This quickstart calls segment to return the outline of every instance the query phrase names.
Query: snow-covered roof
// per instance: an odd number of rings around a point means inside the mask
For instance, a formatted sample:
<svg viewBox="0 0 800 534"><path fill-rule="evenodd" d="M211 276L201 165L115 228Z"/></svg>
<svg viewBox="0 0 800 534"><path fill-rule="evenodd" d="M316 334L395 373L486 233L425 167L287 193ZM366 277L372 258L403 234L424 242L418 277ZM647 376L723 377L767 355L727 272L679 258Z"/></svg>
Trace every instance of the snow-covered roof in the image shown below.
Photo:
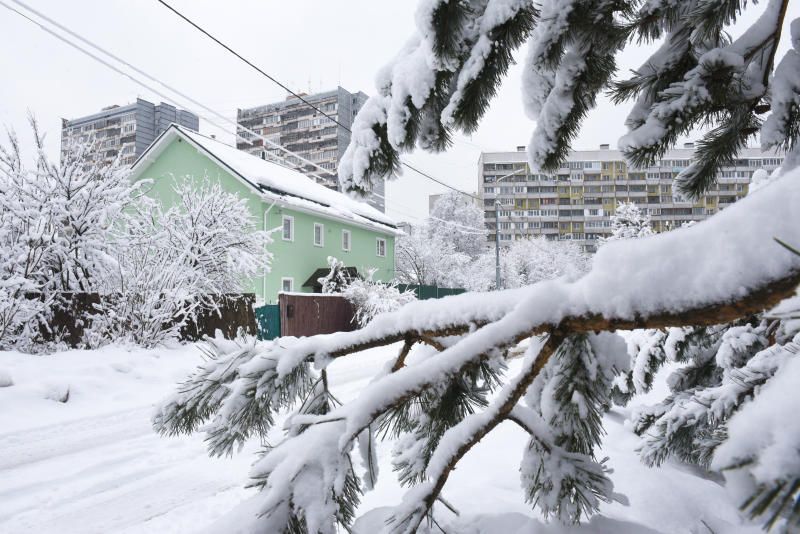
<svg viewBox="0 0 800 534"><path fill-rule="evenodd" d="M367 226L392 234L398 233L395 221L383 213L369 205L321 185L299 172L260 158L217 140L203 135L173 123L167 130L158 137L132 166L135 178L149 161L156 157L176 136L180 136L195 146L207 156L242 179L257 190L269 200L275 200L299 209L313 211L324 215Z"/></svg>

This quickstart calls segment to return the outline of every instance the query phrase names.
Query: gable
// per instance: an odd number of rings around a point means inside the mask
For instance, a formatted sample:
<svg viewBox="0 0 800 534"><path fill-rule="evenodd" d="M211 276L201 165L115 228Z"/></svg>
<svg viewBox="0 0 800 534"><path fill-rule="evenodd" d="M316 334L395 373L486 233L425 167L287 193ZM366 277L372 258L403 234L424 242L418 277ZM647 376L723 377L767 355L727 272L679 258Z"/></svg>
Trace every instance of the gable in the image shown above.
<svg viewBox="0 0 800 534"><path fill-rule="evenodd" d="M354 200L339 192L324 188L300 173L260 159L214 139L207 138L196 132L189 132L173 124L134 162L132 180L149 177L163 179L164 175L177 172L182 175L190 174L197 178L207 174L211 178L218 177L239 181L249 194L238 188L241 195L245 197L255 196L262 203L274 203L292 210L308 213L354 226L363 227L382 234L393 236L401 234L392 220L372 207ZM175 158L172 153L176 151L176 145L181 145L182 158ZM197 160L194 154L200 157L205 167L190 165ZM169 197L170 193L158 184L162 189L158 193ZM165 159L169 160L168 164L162 163Z"/></svg>

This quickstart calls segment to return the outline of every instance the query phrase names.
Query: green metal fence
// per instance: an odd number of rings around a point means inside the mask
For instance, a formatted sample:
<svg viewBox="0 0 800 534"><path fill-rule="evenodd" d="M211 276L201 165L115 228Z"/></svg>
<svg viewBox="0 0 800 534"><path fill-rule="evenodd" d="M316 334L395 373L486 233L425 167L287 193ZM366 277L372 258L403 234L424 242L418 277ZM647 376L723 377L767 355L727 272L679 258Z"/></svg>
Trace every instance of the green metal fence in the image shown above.
<svg viewBox="0 0 800 534"><path fill-rule="evenodd" d="M280 321L280 309L278 304L273 305L266 305L255 308L255 312L258 329L258 339L263 340L271 340L280 337L281 326Z"/></svg>
<svg viewBox="0 0 800 534"><path fill-rule="evenodd" d="M419 300L436 299L451 295L461 294L467 291L462 288L444 288L428 285L421 285L399 284L396 287L401 291L405 291L410 290L414 292Z"/></svg>

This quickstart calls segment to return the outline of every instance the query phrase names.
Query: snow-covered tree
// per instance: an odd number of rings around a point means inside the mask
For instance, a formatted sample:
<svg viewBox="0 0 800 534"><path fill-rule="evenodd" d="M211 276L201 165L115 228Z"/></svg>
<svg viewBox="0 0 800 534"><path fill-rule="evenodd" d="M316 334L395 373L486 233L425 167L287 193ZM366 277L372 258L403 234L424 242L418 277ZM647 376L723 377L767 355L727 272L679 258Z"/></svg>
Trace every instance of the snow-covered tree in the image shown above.
<svg viewBox="0 0 800 534"><path fill-rule="evenodd" d="M408 235L398 238L396 246L396 277L399 282L424 285L436 285L442 287L469 287L473 289L486 289L487 285L483 283L476 284L475 280L483 280L483 273L476 271L476 262L485 252L487 243L483 212L470 198L456 192L441 195L432 208L430 215L422 224L412 227Z"/></svg>
<svg viewBox="0 0 800 534"><path fill-rule="evenodd" d="M581 251L577 245L568 241L549 240L543 237L516 240L501 250L501 279L504 288L515 288L533 284L540 281L552 279L564 276L574 279L587 272L590 266L590 259L589 255ZM490 268L483 276L492 280L493 288L495 275L494 251L488 253L492 260Z"/></svg>
<svg viewBox="0 0 800 534"><path fill-rule="evenodd" d="M334 257L330 256L327 258L329 269L328 274L318 280L322 289L322 293L340 293L348 286L351 281L344 263Z"/></svg>
<svg viewBox="0 0 800 534"><path fill-rule="evenodd" d="M474 199L457 192L448 192L440 196L433 205L426 223L427 230L429 235L452 244L453 248L456 253L465 255L471 259L475 259L485 252L487 243L486 238L488 234L484 224L484 211L474 203Z"/></svg>
<svg viewBox="0 0 800 534"><path fill-rule="evenodd" d="M741 1L711 0L700 2L651 1L503 0L431 0L419 4L414 35L377 77L376 94L367 101L354 121L352 141L339 166L340 180L348 190L367 192L376 176L392 177L401 170L400 154L418 147L435 152L448 148L454 131L474 132L510 66L515 49L527 42L529 49L523 73L523 99L528 113L537 124L527 151L532 167L550 172L562 163L588 112L595 106L599 93L611 91L614 102L635 101L626 123L630 131L618 143L632 164L642 168L657 161L678 139L698 127L712 126L698 143L695 161L681 173L677 184L682 192L697 195L713 185L717 168L734 160L736 152L761 132L762 147L790 149L785 165L788 170L798 163L795 150L800 130L800 114L797 110L800 22L792 23L792 48L774 69L775 58L790 0L770 0L756 6ZM617 80L617 56L630 46L660 41L661 45L628 79ZM743 12L761 9L760 16L733 40L727 32ZM771 109L772 113L764 122L761 117Z"/></svg>
<svg viewBox="0 0 800 534"><path fill-rule="evenodd" d="M0 268L2 272L0 287L0 345L12 344L20 348L39 342L49 316L56 307L64 305L64 295L71 292L99 292L105 279L118 267L113 259L110 231L124 209L136 196L137 187L128 181L128 169L117 162L97 165L91 158L92 145L86 144L65 147L60 164L52 163L46 155L44 137L32 116L30 120L33 140L33 156L31 164L26 164L19 139L13 131L9 133L7 145L0 147L0 215L2 222L0 233ZM49 331L46 338L57 341L60 333Z"/></svg>
<svg viewBox="0 0 800 534"><path fill-rule="evenodd" d="M640 208L633 202L619 202L614 213L611 217L612 229L612 234L602 242L606 242L621 239L639 238L648 236L654 233L651 226L649 214L643 213Z"/></svg>
<svg viewBox="0 0 800 534"><path fill-rule="evenodd" d="M431 231L426 225L411 228L409 233L398 238L396 244L396 279L402 283L425 285L435 285L441 287L462 287L466 272L470 262L470 257L457 251L453 242L447 239L448 235L442 235Z"/></svg>
<svg viewBox="0 0 800 534"><path fill-rule="evenodd" d="M171 206L148 196L142 197L125 212L114 234L113 256L118 266L114 276L108 278L104 291L110 296L103 310L104 320L98 319L92 333L98 339L128 339L139 344L151 346L175 336L186 321L201 309L213 310L224 296L243 293L249 281L268 272L271 256L267 247L272 240L268 232L258 229L258 222L247 206L245 199L224 190L218 182L212 182L206 177L196 181L191 175L174 179L172 189L177 203Z"/></svg>

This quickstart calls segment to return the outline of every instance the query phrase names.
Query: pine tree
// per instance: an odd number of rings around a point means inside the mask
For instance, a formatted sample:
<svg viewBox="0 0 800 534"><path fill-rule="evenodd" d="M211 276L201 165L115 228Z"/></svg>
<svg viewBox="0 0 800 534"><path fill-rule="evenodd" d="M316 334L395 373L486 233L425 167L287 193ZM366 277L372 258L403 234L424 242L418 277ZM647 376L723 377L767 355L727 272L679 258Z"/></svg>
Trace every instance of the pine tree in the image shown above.
<svg viewBox="0 0 800 534"><path fill-rule="evenodd" d="M619 202L614 213L611 217L612 229L612 233L609 237L604 239L601 243L622 239L646 237L654 233L652 229L649 215L642 212L640 208L633 202Z"/></svg>

